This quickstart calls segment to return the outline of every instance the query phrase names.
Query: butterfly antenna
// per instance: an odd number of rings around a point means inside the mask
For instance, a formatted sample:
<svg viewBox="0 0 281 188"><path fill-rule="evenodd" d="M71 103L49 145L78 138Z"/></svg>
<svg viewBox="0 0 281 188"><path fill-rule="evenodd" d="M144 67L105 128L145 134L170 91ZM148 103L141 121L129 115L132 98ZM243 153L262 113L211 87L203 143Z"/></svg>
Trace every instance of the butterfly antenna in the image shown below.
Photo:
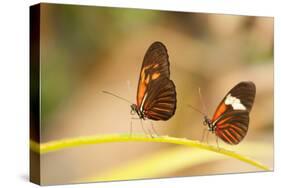
<svg viewBox="0 0 281 188"><path fill-rule="evenodd" d="M134 103L122 97L110 92L106 91L103 90L102 92L104 93L115 97L127 102L131 104L132 104Z"/></svg>
<svg viewBox="0 0 281 188"><path fill-rule="evenodd" d="M203 114L206 115L207 113L207 109L202 96L201 92L201 88L199 86L198 91L201 103L201 105L203 109Z"/></svg>
<svg viewBox="0 0 281 188"><path fill-rule="evenodd" d="M198 109L189 104L187 104L188 106L189 107L195 111L203 115L204 116L206 115Z"/></svg>
<svg viewBox="0 0 281 188"><path fill-rule="evenodd" d="M132 94L131 84L130 80L127 80L127 87L130 95L131 94Z"/></svg>

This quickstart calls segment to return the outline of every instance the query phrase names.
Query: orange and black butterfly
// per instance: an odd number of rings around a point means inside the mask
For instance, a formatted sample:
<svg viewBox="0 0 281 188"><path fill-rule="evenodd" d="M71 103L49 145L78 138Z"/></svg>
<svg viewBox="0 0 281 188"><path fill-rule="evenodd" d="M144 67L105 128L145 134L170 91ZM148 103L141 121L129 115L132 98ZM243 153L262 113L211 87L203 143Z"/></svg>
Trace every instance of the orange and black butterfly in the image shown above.
<svg viewBox="0 0 281 188"><path fill-rule="evenodd" d="M169 119L175 114L177 101L176 94L176 89L175 85L171 79L170 81L169 59L168 55L167 50L164 44L160 42L154 42L148 49L144 57L140 73L137 92L136 100L136 104L131 104L131 113L132 115L136 113L141 120L149 119L157 121L161 120L165 121ZM117 96L113 94L108 92L104 92L115 96Z"/></svg>
<svg viewBox="0 0 281 188"><path fill-rule="evenodd" d="M177 100L176 97L176 91L175 86L172 80L170 80L169 60L167 50L165 46L160 42L154 42L148 49L144 57L140 74L139 78L137 95L136 100L136 104L131 104L131 111L132 113L136 112L140 119L149 119L158 121L159 120L167 120L171 118L175 113Z"/></svg>
<svg viewBox="0 0 281 188"><path fill-rule="evenodd" d="M248 81L250 82L241 82L239 83L229 91L220 103L217 108L214 114L212 119L209 119L205 114L203 124L208 126L208 130L213 133L225 142L229 144L235 145L241 142L246 135L248 130L249 120L249 114L252 108L255 98L256 90L255 83Z"/></svg>

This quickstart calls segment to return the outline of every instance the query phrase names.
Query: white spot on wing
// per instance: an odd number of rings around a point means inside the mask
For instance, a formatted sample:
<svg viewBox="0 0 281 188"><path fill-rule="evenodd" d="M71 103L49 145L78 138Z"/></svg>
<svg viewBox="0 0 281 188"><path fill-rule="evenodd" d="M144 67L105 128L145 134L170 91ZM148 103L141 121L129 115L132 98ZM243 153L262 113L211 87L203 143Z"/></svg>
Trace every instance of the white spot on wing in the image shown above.
<svg viewBox="0 0 281 188"><path fill-rule="evenodd" d="M241 103L240 99L239 99L235 97L231 96L231 94L230 94L226 97L225 102L226 105L231 105L234 110L246 110L246 107Z"/></svg>

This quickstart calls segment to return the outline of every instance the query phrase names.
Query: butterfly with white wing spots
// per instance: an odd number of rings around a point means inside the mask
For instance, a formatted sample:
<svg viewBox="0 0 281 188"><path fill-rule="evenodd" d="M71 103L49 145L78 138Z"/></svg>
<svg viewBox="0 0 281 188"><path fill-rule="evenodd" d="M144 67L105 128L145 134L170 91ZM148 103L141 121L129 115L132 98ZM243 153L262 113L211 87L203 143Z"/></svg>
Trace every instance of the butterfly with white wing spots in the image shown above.
<svg viewBox="0 0 281 188"><path fill-rule="evenodd" d="M214 114L212 119L209 119L205 114L203 124L208 126L208 130L215 134L225 142L232 145L235 145L241 142L246 135L248 130L249 120L249 114L252 108L255 99L256 89L255 84L249 81L247 82L241 82L239 83L229 91L218 106Z"/></svg>

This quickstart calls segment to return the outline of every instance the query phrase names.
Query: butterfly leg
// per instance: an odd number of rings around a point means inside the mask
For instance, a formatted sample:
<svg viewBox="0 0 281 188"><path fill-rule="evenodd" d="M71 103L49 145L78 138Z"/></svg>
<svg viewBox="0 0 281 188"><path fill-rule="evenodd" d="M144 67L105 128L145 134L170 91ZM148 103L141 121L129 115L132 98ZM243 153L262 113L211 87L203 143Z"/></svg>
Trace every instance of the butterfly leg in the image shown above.
<svg viewBox="0 0 281 188"><path fill-rule="evenodd" d="M218 136L216 136L216 141L217 147L220 151L220 149L218 141Z"/></svg>
<svg viewBox="0 0 281 188"><path fill-rule="evenodd" d="M132 118L130 121L130 137L132 137L133 130L132 123Z"/></svg>
<svg viewBox="0 0 281 188"><path fill-rule="evenodd" d="M209 144L208 140L209 132L210 131L207 131L206 142L208 144Z"/></svg>
<svg viewBox="0 0 281 188"><path fill-rule="evenodd" d="M137 120L140 118L131 117L130 124L130 138L132 136L133 132L133 121L131 120Z"/></svg>
<svg viewBox="0 0 281 188"><path fill-rule="evenodd" d="M204 127L202 132L202 136L200 142L203 142L205 137L206 128Z"/></svg>
<svg viewBox="0 0 281 188"><path fill-rule="evenodd" d="M154 122L150 121L150 124L153 131L156 136L159 137L159 135L154 127L153 123Z"/></svg>
<svg viewBox="0 0 281 188"><path fill-rule="evenodd" d="M154 138L153 134L150 130L149 128L148 131L151 138Z"/></svg>
<svg viewBox="0 0 281 188"><path fill-rule="evenodd" d="M142 129L146 136L148 135L143 125L142 119L140 119L140 121ZM152 137L150 133L149 135Z"/></svg>

